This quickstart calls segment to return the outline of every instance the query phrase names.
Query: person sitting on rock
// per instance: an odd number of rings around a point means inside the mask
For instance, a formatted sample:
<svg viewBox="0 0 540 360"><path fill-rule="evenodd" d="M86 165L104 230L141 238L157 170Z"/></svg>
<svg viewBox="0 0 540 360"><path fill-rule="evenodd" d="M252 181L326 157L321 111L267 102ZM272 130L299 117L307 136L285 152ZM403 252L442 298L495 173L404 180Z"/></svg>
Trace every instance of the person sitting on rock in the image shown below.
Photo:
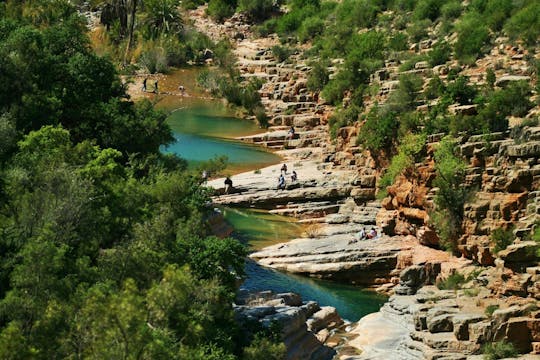
<svg viewBox="0 0 540 360"><path fill-rule="evenodd" d="M368 234L367 233L367 238L369 239L373 239L377 237L377 230L376 232L375 228L372 228Z"/></svg>
<svg viewBox="0 0 540 360"><path fill-rule="evenodd" d="M365 239L367 235L364 227L363 227L358 234L358 236L357 236L359 240L363 240Z"/></svg>
<svg viewBox="0 0 540 360"><path fill-rule="evenodd" d="M233 183L231 179L227 176L224 182L225 186L225 194L229 194L232 190Z"/></svg>
<svg viewBox="0 0 540 360"><path fill-rule="evenodd" d="M287 174L287 165L285 164L283 164L281 168L281 172L285 174Z"/></svg>
<svg viewBox="0 0 540 360"><path fill-rule="evenodd" d="M285 178L282 173L278 179L278 191L279 189L284 190L285 188Z"/></svg>
<svg viewBox="0 0 540 360"><path fill-rule="evenodd" d="M291 181L294 182L297 180L297 174L295 170L293 170L291 176Z"/></svg>
<svg viewBox="0 0 540 360"><path fill-rule="evenodd" d="M286 139L290 139L288 138L292 139L290 140L294 139L295 134L295 130L294 126L291 126L287 134Z"/></svg>

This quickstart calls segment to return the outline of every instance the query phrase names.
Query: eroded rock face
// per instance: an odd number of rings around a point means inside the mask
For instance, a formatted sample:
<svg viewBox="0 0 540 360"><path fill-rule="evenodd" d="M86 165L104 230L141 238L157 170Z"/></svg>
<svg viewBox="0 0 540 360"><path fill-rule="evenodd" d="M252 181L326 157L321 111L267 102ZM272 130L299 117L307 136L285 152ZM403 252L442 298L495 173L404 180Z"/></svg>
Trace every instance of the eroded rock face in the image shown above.
<svg viewBox="0 0 540 360"><path fill-rule="evenodd" d="M372 314L360 320L352 330L358 337L346 343L357 348L363 352L353 360L374 359L465 359L479 352L482 344L502 340L512 343L522 354L532 350L536 340L540 336L538 332L540 317L538 311L533 311L535 302L531 300L517 300L515 305L495 311L491 317L484 313L484 307L477 304L478 298L465 296L463 290L456 291L440 290L432 286L425 286L415 296L405 296L395 295L382 307L379 313ZM486 294L480 294L480 299L495 301ZM500 306L506 306L507 301L499 301Z"/></svg>
<svg viewBox="0 0 540 360"><path fill-rule="evenodd" d="M249 322L257 321L264 327L279 325L281 329L283 341L287 348L286 360L331 360L335 354L335 349L325 344L331 333L342 326L344 322L333 307L321 307L315 302L302 302L301 297L297 294L292 293L274 294L270 292L264 292L253 294L240 291L234 310L237 321L249 331ZM246 337L253 334L246 333Z"/></svg>

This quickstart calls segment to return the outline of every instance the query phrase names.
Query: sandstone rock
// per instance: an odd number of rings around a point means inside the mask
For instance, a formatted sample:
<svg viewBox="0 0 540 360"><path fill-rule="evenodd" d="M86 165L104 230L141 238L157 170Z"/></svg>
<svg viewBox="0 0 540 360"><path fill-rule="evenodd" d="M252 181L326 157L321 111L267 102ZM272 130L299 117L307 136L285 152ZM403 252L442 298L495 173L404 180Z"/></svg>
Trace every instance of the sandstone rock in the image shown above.
<svg viewBox="0 0 540 360"><path fill-rule="evenodd" d="M498 256L506 262L504 263L524 263L531 262L536 260L536 252L538 248L538 244L534 241L525 241L519 243L513 244L507 247L506 249L499 252Z"/></svg>
<svg viewBox="0 0 540 360"><path fill-rule="evenodd" d="M323 307L317 312L310 317L306 322L308 329L313 332L319 332L322 328L328 329L332 329L343 324L343 321L339 315L334 307L327 306Z"/></svg>
<svg viewBox="0 0 540 360"><path fill-rule="evenodd" d="M502 76L496 80L495 85L498 86L503 87L507 86L510 82L519 81L530 81L530 76L507 75L503 76Z"/></svg>
<svg viewBox="0 0 540 360"><path fill-rule="evenodd" d="M528 326L529 318L525 317L515 318L509 319L507 324L506 331L506 340L512 343L520 353L526 353L531 351L531 342L532 340L529 327Z"/></svg>
<svg viewBox="0 0 540 360"><path fill-rule="evenodd" d="M426 227L422 227L417 230L416 235L420 243L420 244L433 247L438 247L439 245L439 238L436 232Z"/></svg>
<svg viewBox="0 0 540 360"><path fill-rule="evenodd" d="M475 314L459 313L454 316L452 320L453 321L454 335L458 340L469 340L469 325L473 323L477 323L486 319L486 316L482 314Z"/></svg>
<svg viewBox="0 0 540 360"><path fill-rule="evenodd" d="M426 323L428 330L432 333L450 332L453 331L453 320L454 314L444 314L428 318Z"/></svg>
<svg viewBox="0 0 540 360"><path fill-rule="evenodd" d="M288 306L301 306L302 304L302 299L300 295L295 293L290 292L288 293L284 293L276 294L276 298L282 299L284 304Z"/></svg>

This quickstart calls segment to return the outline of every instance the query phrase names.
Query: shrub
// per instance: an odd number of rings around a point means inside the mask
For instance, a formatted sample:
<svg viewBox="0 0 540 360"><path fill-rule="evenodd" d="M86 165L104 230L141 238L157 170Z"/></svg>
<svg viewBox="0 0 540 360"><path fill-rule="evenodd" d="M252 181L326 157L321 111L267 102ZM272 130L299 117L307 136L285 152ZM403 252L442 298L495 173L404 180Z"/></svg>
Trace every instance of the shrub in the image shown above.
<svg viewBox="0 0 540 360"><path fill-rule="evenodd" d="M436 76L431 79L430 80L424 92L424 95L426 99L435 99L441 96L445 93L446 88L444 82L437 76Z"/></svg>
<svg viewBox="0 0 540 360"><path fill-rule="evenodd" d="M262 20L268 17L272 12L274 5L272 0L239 0L238 5L238 9L243 12L247 13L250 18L257 20Z"/></svg>
<svg viewBox="0 0 540 360"><path fill-rule="evenodd" d="M323 33L324 27L324 21L318 17L314 16L308 18L303 21L301 26L298 32L298 37L301 42L305 42L316 37L317 36Z"/></svg>
<svg viewBox="0 0 540 360"><path fill-rule="evenodd" d="M310 72L308 77L306 87L307 85L308 90L313 91L318 91L322 90L324 86L328 83L329 79L329 73L327 67L327 63L323 61L319 61L314 64Z"/></svg>
<svg viewBox="0 0 540 360"><path fill-rule="evenodd" d="M416 101L423 84L423 79L419 76L415 74L402 74L399 78L399 84L397 90L391 94L388 100L388 105L393 112L399 113L415 109L416 107Z"/></svg>
<svg viewBox="0 0 540 360"><path fill-rule="evenodd" d="M450 58L452 49L449 44L445 42L438 42L428 54L428 61L432 67L438 65L445 64Z"/></svg>
<svg viewBox="0 0 540 360"><path fill-rule="evenodd" d="M357 139L357 143L362 145L373 153L374 153L380 150L386 150L390 148L396 136L399 123L396 120L396 115L389 110L376 106L374 106L367 115L366 121L361 128Z"/></svg>
<svg viewBox="0 0 540 360"><path fill-rule="evenodd" d="M357 121L360 113L360 108L354 105L344 109L340 110L330 117L329 122L330 130L330 134L332 138L336 138L338 130L342 127L350 125Z"/></svg>
<svg viewBox="0 0 540 360"><path fill-rule="evenodd" d="M425 19L420 21L416 21L406 29L412 42L417 42L428 37L428 30L432 24L430 20L429 19Z"/></svg>
<svg viewBox="0 0 540 360"><path fill-rule="evenodd" d="M219 22L223 22L227 18L233 15L236 7L236 1L226 0L210 0L208 4L207 14L215 20Z"/></svg>
<svg viewBox="0 0 540 360"><path fill-rule="evenodd" d="M446 92L451 99L453 101L463 105L472 104L473 100L474 100L478 93L477 89L475 87L468 84L469 80L468 77L463 76L459 76L458 78L451 82L447 84Z"/></svg>
<svg viewBox="0 0 540 360"><path fill-rule="evenodd" d="M487 27L484 23L480 14L473 12L463 16L461 21L457 25L457 29L458 37L454 47L456 58L462 63L470 65L474 63L480 54L481 54L486 50L485 47L489 40L489 32Z"/></svg>
<svg viewBox="0 0 540 360"><path fill-rule="evenodd" d="M407 134L404 138L398 149L398 153L392 159L390 165L382 177L379 183L379 188L383 189L393 184L397 176L401 174L406 169L414 165L416 156L421 152L424 147L427 138L425 134Z"/></svg>
<svg viewBox="0 0 540 360"><path fill-rule="evenodd" d="M450 250L455 251L457 247L457 240L461 232L461 226L463 219L463 207L469 195L469 190L463 186L465 178L465 172L466 166L463 160L456 155L456 148L454 140L449 137L445 137L441 142L434 155L435 161L436 177L434 181L434 186L440 188L435 197L435 202L436 208L432 215L432 218L437 232L442 241L443 246Z"/></svg>
<svg viewBox="0 0 540 360"><path fill-rule="evenodd" d="M537 42L540 35L540 2L536 1L530 1L527 5L513 15L507 22L505 26L506 31L513 39L519 38L523 39L529 46L534 46Z"/></svg>
<svg viewBox="0 0 540 360"><path fill-rule="evenodd" d="M491 234L491 241L495 244L494 251L496 253L507 248L511 244L513 243L515 237L513 233L513 227L505 230L501 228L494 229Z"/></svg>
<svg viewBox="0 0 540 360"><path fill-rule="evenodd" d="M255 116L258 123L260 127L264 128L268 127L268 118L265 111L264 107L260 106L259 106L255 108L254 113Z"/></svg>
<svg viewBox="0 0 540 360"><path fill-rule="evenodd" d="M495 305L491 304L493 305L489 305L485 308L484 312L486 315L487 316L491 318L494 312L499 309L499 305Z"/></svg>
<svg viewBox="0 0 540 360"><path fill-rule="evenodd" d="M167 63L167 58L163 48L158 47L151 49L144 52L139 59L139 63L146 68L149 73L166 72L168 68Z"/></svg>
<svg viewBox="0 0 540 360"><path fill-rule="evenodd" d="M277 45L276 45L271 48L272 52L276 58L279 62L283 62L287 60L293 52L293 50L289 47Z"/></svg>
<svg viewBox="0 0 540 360"><path fill-rule="evenodd" d="M388 45L389 49L396 51L404 51L408 49L408 36L406 33L402 32L396 32L389 36L388 39Z"/></svg>
<svg viewBox="0 0 540 360"><path fill-rule="evenodd" d="M413 14L414 19L418 20L429 19L434 22L439 16L441 5L445 2L440 0L419 0L416 5Z"/></svg>
<svg viewBox="0 0 540 360"><path fill-rule="evenodd" d="M441 14L443 18L447 20L451 20L455 19L459 17L463 9L460 1L450 1L442 6L441 10Z"/></svg>
<svg viewBox="0 0 540 360"><path fill-rule="evenodd" d="M502 341L500 342L488 343L483 346L482 349L483 356L485 360L494 360L512 357L515 357L518 353L513 344Z"/></svg>
<svg viewBox="0 0 540 360"><path fill-rule="evenodd" d="M465 277L461 274L456 272L438 283L437 286L440 290L456 290L460 289L465 282Z"/></svg>
<svg viewBox="0 0 540 360"><path fill-rule="evenodd" d="M497 31L501 30L503 26L505 21L510 15L513 9L512 0L488 0L486 4L485 10L483 12L483 19L489 26L493 31Z"/></svg>

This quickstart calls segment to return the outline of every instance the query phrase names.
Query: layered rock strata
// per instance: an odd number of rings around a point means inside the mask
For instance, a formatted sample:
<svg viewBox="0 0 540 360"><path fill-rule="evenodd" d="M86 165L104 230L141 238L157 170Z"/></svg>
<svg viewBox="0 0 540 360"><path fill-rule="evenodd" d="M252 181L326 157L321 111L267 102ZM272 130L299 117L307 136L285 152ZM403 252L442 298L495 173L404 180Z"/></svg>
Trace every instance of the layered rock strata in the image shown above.
<svg viewBox="0 0 540 360"><path fill-rule="evenodd" d="M345 323L333 307L321 307L314 301L303 302L299 295L291 293L274 294L270 292L264 292L253 294L248 294L241 291L234 307L235 315L240 325L249 328L249 323L256 322L266 328L278 326L287 349L286 360L301 360L305 359L316 360L331 360L336 353L334 349L326 343L337 345L328 341L333 333Z"/></svg>

